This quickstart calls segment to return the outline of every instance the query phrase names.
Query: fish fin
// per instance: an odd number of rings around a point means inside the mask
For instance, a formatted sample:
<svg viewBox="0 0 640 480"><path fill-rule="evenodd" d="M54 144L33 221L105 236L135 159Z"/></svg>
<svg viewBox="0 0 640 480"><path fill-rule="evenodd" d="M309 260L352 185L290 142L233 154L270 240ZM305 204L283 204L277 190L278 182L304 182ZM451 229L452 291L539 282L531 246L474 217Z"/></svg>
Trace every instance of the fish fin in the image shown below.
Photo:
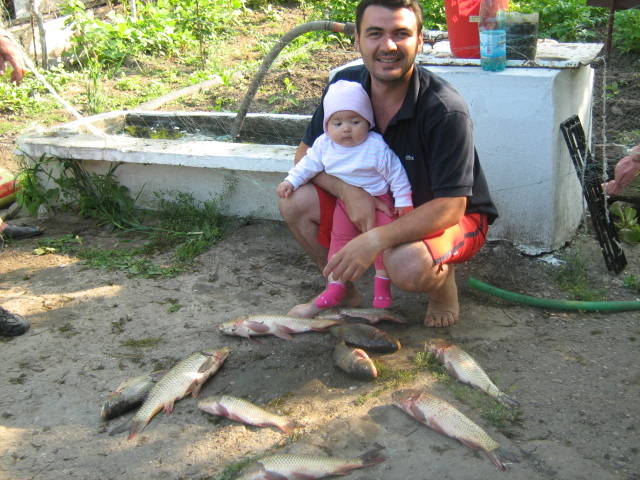
<svg viewBox="0 0 640 480"><path fill-rule="evenodd" d="M286 423L277 425L278 428L283 432L288 435L290 435L295 429L298 425L296 421L292 420L287 422Z"/></svg>
<svg viewBox="0 0 640 480"><path fill-rule="evenodd" d="M287 479L296 480L314 480L318 478L317 476L300 473L294 472L288 477L283 476L273 477L273 480ZM338 472L334 472L333 475L345 475L349 472L342 473ZM272 477L264 477L270 480L272 480ZM270 473L272 472L267 472Z"/></svg>
<svg viewBox="0 0 640 480"><path fill-rule="evenodd" d="M293 340L293 337L289 334L294 332L294 331L286 327L279 325L275 327L275 329L273 333L276 337L286 340Z"/></svg>
<svg viewBox="0 0 640 480"><path fill-rule="evenodd" d="M424 414L415 404L416 403L412 403L410 406L411 414L415 419L423 423L428 423L426 418ZM431 423L428 424L431 425Z"/></svg>
<svg viewBox="0 0 640 480"><path fill-rule="evenodd" d="M170 401L166 403L165 403L163 407L163 412L164 410L165 415L169 415L173 412L174 406L174 401Z"/></svg>
<svg viewBox="0 0 640 480"><path fill-rule="evenodd" d="M507 467L501 458L496 450L489 452L484 451L486 455L492 462L497 468L503 471L507 471Z"/></svg>
<svg viewBox="0 0 640 480"><path fill-rule="evenodd" d="M270 328L266 325L262 323L254 321L247 321L245 324L247 327L255 332L260 333L268 333L269 329Z"/></svg>
<svg viewBox="0 0 640 480"><path fill-rule="evenodd" d="M132 440L134 438L140 433L142 432L146 425L146 422L145 422L141 420L132 420L130 424L128 439L128 440Z"/></svg>
<svg viewBox="0 0 640 480"><path fill-rule="evenodd" d="M288 477L277 472L275 472L263 470L263 474L262 477L258 477L256 478L261 478L265 480L288 480L289 478L294 479L300 478L301 477L291 476L293 477ZM307 479L312 479L316 477L308 477L307 475ZM294 473L293 475L298 475Z"/></svg>
<svg viewBox="0 0 640 480"><path fill-rule="evenodd" d="M516 400L508 395L502 392L501 392L497 394L496 400L505 406L509 408L518 408L520 407L520 403Z"/></svg>
<svg viewBox="0 0 640 480"><path fill-rule="evenodd" d="M150 374L151 378L154 382L157 382L166 374L167 370L159 370L155 371Z"/></svg>
<svg viewBox="0 0 640 480"><path fill-rule="evenodd" d="M207 358L199 368L197 373L203 373L210 369L216 363L217 359L215 356L207 356Z"/></svg>
<svg viewBox="0 0 640 480"><path fill-rule="evenodd" d="M130 428L130 420L128 420L123 423L117 426L110 430L109 435L112 436L116 435L125 431Z"/></svg>
<svg viewBox="0 0 640 480"><path fill-rule="evenodd" d="M194 381L189 389L191 394L193 398L197 398L199 395L200 391L204 384L204 382L196 381Z"/></svg>

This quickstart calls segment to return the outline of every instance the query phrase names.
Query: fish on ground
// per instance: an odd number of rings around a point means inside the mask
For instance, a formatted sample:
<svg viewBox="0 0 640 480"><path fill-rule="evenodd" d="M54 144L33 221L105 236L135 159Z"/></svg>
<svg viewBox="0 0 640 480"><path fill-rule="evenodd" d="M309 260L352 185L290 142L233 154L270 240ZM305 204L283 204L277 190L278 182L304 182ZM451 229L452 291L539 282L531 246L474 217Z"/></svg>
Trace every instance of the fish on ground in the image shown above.
<svg viewBox="0 0 640 480"><path fill-rule="evenodd" d="M479 389L509 408L519 407L519 403L514 399L500 390L492 381L486 373L473 357L461 348L445 339L438 338L429 340L426 348L442 363L449 373L461 382Z"/></svg>
<svg viewBox="0 0 640 480"><path fill-rule="evenodd" d="M144 400L149 392L158 380L165 374L164 370L134 377L124 380L106 399L101 408L100 416L105 420L109 420L119 416L139 406Z"/></svg>
<svg viewBox="0 0 640 480"><path fill-rule="evenodd" d="M333 358L335 365L350 375L362 379L371 380L377 378L377 370L373 362L364 350L347 346L342 338L336 345L333 352Z"/></svg>
<svg viewBox="0 0 640 480"><path fill-rule="evenodd" d="M163 378L152 388L143 404L130 421L112 430L110 436L121 432L129 428L128 440L132 439L143 430L153 417L162 409L167 415L173 411L174 403L189 394L196 398L204 383L219 370L229 354L230 349L226 347L216 351L203 351L195 352L179 362L167 372Z"/></svg>
<svg viewBox="0 0 640 480"><path fill-rule="evenodd" d="M250 316L242 316L224 323L219 326L219 330L228 335L233 335L248 338L252 336L265 335L274 335L282 339L291 340L292 338L291 334L309 332L321 332L325 331L330 327L341 324L343 321L328 319L310 319L293 317L282 315L252 315Z"/></svg>
<svg viewBox="0 0 640 480"><path fill-rule="evenodd" d="M436 431L459 441L470 448L483 450L490 460L501 470L506 470L506 466L498 455L499 444L488 435L484 430L449 403L433 395L423 392L414 392L401 396L393 403L399 408L415 419Z"/></svg>
<svg viewBox="0 0 640 480"><path fill-rule="evenodd" d="M320 313L316 318L331 319L337 320L352 321L363 320L370 324L376 324L383 321L388 321L398 323L406 323L406 321L400 318L400 317L386 309L368 308L336 308L326 310Z"/></svg>
<svg viewBox="0 0 640 480"><path fill-rule="evenodd" d="M274 426L280 429L286 434L291 434L296 426L296 422L267 411L260 407L248 401L241 398L225 395L218 395L205 398L198 402L198 408L208 413L225 417L231 420L251 425L263 427L270 426Z"/></svg>
<svg viewBox="0 0 640 480"><path fill-rule="evenodd" d="M372 466L382 462L386 459L379 454L379 447L358 457L350 458L343 458L327 456L301 455L274 455L265 457L250 464L237 480L310 480L339 475L346 475L353 470Z"/></svg>
<svg viewBox="0 0 640 480"><path fill-rule="evenodd" d="M346 324L332 327L329 330L336 338L344 340L346 344L364 349L370 351L385 353L392 353L398 351L401 347L400 342L383 331L370 325L362 324Z"/></svg>

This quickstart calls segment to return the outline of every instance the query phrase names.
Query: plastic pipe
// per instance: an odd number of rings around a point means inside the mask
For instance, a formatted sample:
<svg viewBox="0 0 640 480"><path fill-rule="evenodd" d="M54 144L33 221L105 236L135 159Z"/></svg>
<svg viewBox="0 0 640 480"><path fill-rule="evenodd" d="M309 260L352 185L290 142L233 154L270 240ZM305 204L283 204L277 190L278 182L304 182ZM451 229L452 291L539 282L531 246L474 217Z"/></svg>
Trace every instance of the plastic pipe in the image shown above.
<svg viewBox="0 0 640 480"><path fill-rule="evenodd" d="M536 307L559 310L582 311L605 312L616 312L623 311L640 310L640 301L580 301L549 299L543 299L512 292L495 287L480 281L470 276L468 280L468 285L473 288L483 292L514 303L518 303Z"/></svg>
<svg viewBox="0 0 640 480"><path fill-rule="evenodd" d="M251 102L270 66L283 48L295 38L305 33L322 30L345 34L351 36L355 35L355 24L351 23L342 23L325 20L313 21L297 26L282 36L269 52L263 61L246 93L235 120L231 134L233 140L237 141L243 124Z"/></svg>

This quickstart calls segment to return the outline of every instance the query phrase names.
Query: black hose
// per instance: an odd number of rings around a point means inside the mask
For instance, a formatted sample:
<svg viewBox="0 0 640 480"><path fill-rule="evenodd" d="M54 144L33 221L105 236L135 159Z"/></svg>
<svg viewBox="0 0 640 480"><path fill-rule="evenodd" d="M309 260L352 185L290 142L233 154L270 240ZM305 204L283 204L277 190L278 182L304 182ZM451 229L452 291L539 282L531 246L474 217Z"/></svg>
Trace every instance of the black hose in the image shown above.
<svg viewBox="0 0 640 480"><path fill-rule="evenodd" d="M309 22L298 26L294 28L281 37L264 59L252 82L247 91L240 107L233 126L231 134L233 140L237 141L247 113L252 100L256 93L269 68L282 49L295 38L305 33L322 30L345 34L351 36L355 35L355 24L351 23L342 23L325 20Z"/></svg>

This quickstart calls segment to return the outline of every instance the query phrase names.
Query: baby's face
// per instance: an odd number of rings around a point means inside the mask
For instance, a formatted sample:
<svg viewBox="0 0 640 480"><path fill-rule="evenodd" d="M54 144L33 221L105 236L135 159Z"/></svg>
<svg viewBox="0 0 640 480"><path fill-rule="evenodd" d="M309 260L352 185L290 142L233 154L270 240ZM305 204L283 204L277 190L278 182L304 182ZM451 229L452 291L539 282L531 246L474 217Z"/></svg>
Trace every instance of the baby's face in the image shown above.
<svg viewBox="0 0 640 480"><path fill-rule="evenodd" d="M327 133L333 142L343 146L350 147L358 145L364 141L368 137L369 127L369 123L365 118L353 111L347 110L334 112L327 123Z"/></svg>

